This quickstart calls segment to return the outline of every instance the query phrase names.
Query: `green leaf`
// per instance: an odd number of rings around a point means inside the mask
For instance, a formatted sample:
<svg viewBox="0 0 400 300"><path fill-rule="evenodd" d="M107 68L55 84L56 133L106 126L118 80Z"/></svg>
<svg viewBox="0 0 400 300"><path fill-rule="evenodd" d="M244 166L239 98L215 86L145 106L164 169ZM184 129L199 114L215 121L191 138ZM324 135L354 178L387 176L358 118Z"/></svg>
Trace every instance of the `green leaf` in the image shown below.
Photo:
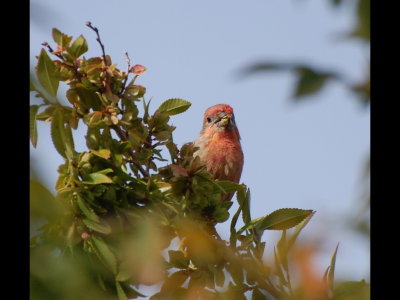
<svg viewBox="0 0 400 300"><path fill-rule="evenodd" d="M293 208L288 208L282 209L277 210L266 216L257 221L254 225L257 229L262 230L282 230L289 229L297 225L307 217L314 211L310 210L305 210Z"/></svg>
<svg viewBox="0 0 400 300"><path fill-rule="evenodd" d="M86 40L81 34L72 44L68 51L74 58L77 58L88 51L88 45Z"/></svg>
<svg viewBox="0 0 400 300"><path fill-rule="evenodd" d="M65 49L68 48L70 41L71 43L72 37L73 36L69 36L61 32L56 28L53 28L52 31L53 40L54 40L56 44L61 46L61 47Z"/></svg>
<svg viewBox="0 0 400 300"><path fill-rule="evenodd" d="M306 226L315 213L315 211L312 212L312 213L296 226L292 234L288 240L287 245L287 249L289 252L289 250L295 242L302 229Z"/></svg>
<svg viewBox="0 0 400 300"><path fill-rule="evenodd" d="M91 152L97 156L98 156L105 159L109 159L111 155L111 151L108 149L103 149L95 150L91 149Z"/></svg>
<svg viewBox="0 0 400 300"><path fill-rule="evenodd" d="M119 267L119 271L117 277L116 275L116 280L122 282L127 280L132 277L132 270L128 263L124 262L122 262Z"/></svg>
<svg viewBox="0 0 400 300"><path fill-rule="evenodd" d="M83 214L90 220L96 222L100 222L100 219L86 203L84 199L79 195L78 194L77 199L78 206Z"/></svg>
<svg viewBox="0 0 400 300"><path fill-rule="evenodd" d="M93 221L89 219L82 219L83 223L89 228L95 231L105 234L110 234L111 232L112 231L110 226L104 221L98 221L100 222Z"/></svg>
<svg viewBox="0 0 400 300"><path fill-rule="evenodd" d="M334 275L336 258L337 252L339 245L339 243L338 243L334 252L331 258L331 260L330 264L327 269L324 275L324 281L327 281L329 289L333 292L334 284Z"/></svg>
<svg viewBox="0 0 400 300"><path fill-rule="evenodd" d="M121 285L117 280L115 283L116 284L116 288L118 297L119 300L128 300L128 298L125 293Z"/></svg>
<svg viewBox="0 0 400 300"><path fill-rule="evenodd" d="M95 247L96 253L101 261L106 264L107 267L109 267L113 274L117 274L117 260L115 256L107 244L99 237L98 238L92 235L90 239L91 239L93 246Z"/></svg>
<svg viewBox="0 0 400 300"><path fill-rule="evenodd" d="M40 83L43 87L51 96L56 97L59 84L59 80L56 79L55 74L55 68L56 70L54 63L49 57L44 49L42 49L40 53L40 54L36 71L38 79Z"/></svg>
<svg viewBox="0 0 400 300"><path fill-rule="evenodd" d="M66 134L64 128L63 116L60 109L56 109L54 113L51 125L51 135L53 143L58 153L65 158L67 158L66 151L66 147L67 139Z"/></svg>
<svg viewBox="0 0 400 300"><path fill-rule="evenodd" d="M86 180L84 181L82 181L82 183L87 184L102 184L113 183L112 179L104 174L101 173L102 171L98 172L96 172L94 173L88 174ZM106 170L108 170L107 168Z"/></svg>
<svg viewBox="0 0 400 300"><path fill-rule="evenodd" d="M185 100L177 98L173 98L167 100L163 102L157 110L158 111L156 112L165 113L169 115L174 115L179 114L187 110L191 105L191 103Z"/></svg>
<svg viewBox="0 0 400 300"><path fill-rule="evenodd" d="M39 106L37 105L31 105L30 108L30 136L31 142L34 148L36 148L38 136L37 129L37 124L36 117Z"/></svg>
<svg viewBox="0 0 400 300"><path fill-rule="evenodd" d="M298 74L298 80L294 95L295 98L299 98L305 96L318 92L324 85L327 80L332 77L332 74L324 73L312 69L310 68L300 67L296 70Z"/></svg>
<svg viewBox="0 0 400 300"><path fill-rule="evenodd" d="M288 251L287 247L286 234L286 230L283 230L282 233L281 237L277 244L277 248L279 259L286 272L288 271L287 252Z"/></svg>
<svg viewBox="0 0 400 300"><path fill-rule="evenodd" d="M333 299L338 300L369 300L370 298L370 285L368 284L363 280L362 280L358 282L354 281L348 281L339 283L335 288L334 292Z"/></svg>

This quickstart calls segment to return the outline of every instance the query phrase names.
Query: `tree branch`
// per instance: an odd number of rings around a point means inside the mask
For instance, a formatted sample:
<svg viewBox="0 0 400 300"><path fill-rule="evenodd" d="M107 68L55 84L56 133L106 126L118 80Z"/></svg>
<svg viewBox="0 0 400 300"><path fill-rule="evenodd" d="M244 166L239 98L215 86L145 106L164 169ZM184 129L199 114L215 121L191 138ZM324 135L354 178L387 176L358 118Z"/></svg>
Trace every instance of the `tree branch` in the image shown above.
<svg viewBox="0 0 400 300"><path fill-rule="evenodd" d="M149 177L149 173L145 170L143 168L135 159L134 152L131 150L129 150L129 151L130 156L131 154L132 162L138 169L142 174L145 177ZM121 140L126 141L128 141L128 139L125 132L122 131L121 128L115 125L111 125L113 126L110 126L117 134Z"/></svg>
<svg viewBox="0 0 400 300"><path fill-rule="evenodd" d="M99 43L101 47L102 51L102 56L105 63L107 63L106 58L105 49L103 43L101 41L98 28L91 25L93 24L89 21L87 23L86 21L86 26L92 29L96 33L97 37L96 39Z"/></svg>

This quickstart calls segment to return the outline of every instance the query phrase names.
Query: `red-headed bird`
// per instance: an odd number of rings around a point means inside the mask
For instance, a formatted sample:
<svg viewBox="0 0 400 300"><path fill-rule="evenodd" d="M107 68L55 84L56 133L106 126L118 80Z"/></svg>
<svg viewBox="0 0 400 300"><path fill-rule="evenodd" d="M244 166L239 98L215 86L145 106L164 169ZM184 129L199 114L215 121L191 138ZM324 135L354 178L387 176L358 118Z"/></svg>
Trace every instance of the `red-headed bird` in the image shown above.
<svg viewBox="0 0 400 300"><path fill-rule="evenodd" d="M194 156L199 156L201 161L205 163L208 171L213 175L215 179L232 181L239 184L243 166L244 158L240 142L240 137L238 129L236 125L232 106L225 104L219 104L208 108L204 113L203 126L199 136L194 142L194 146L200 148L194 154ZM232 194L226 196L223 200L229 200L232 196Z"/></svg>

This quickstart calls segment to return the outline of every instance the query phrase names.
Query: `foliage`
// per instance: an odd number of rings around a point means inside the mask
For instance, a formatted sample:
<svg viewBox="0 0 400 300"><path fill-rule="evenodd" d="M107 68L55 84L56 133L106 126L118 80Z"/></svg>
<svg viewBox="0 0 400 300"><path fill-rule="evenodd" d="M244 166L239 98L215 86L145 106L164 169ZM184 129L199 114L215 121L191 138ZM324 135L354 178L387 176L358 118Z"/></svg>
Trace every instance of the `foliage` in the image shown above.
<svg viewBox="0 0 400 300"><path fill-rule="evenodd" d="M184 112L191 106L190 102L177 98L166 99L153 113L145 97L147 88L136 84L136 80L146 69L138 64L133 67L127 54L127 71L121 71L106 54L97 29L90 22L86 25L94 30L102 50L102 56L87 58L82 56L89 48L84 36L73 38L53 28L53 39L57 46L55 51L48 43L43 43L52 57L42 48L38 58L36 73L39 84L35 85L31 82L31 91L42 100L41 104L32 106L30 112L31 145L36 146L38 139L36 122L42 121L50 122L52 140L55 148L65 161L58 169L59 175L56 185L57 194L53 196L37 181L31 180L31 215L43 223L31 240L31 263L30 274L32 299L132 299L145 296L140 290L146 285L158 285L159 289L149 299L244 299L247 295L254 299L306 299L301 291L308 286L294 286L291 282L289 268L289 254L299 234L315 213L311 210L289 208L277 210L257 219L252 219L250 212L250 191L246 185L214 180L197 157L193 157L195 149L192 144L183 145L179 150L173 140L174 126L168 124L171 116ZM352 296L358 293L357 285L344 286L336 294L333 284L336 249L325 277L318 281L322 291L314 299L348 299L342 294L351 289ZM223 240L215 229L216 224L227 221L232 201L220 201L223 194L236 192L239 208L232 217L229 241ZM265 260L266 243L261 240L264 230L282 230L282 236L274 249L275 253L273 266ZM72 131L77 129L79 125L87 127L86 141L87 151L76 152ZM70 105L63 105L56 99L60 82L67 84L66 98ZM237 231L236 224L241 214L245 225ZM169 161L163 157L163 150L170 155ZM159 167L159 162L168 162L167 166ZM139 113L140 101L143 106L143 114Z"/></svg>

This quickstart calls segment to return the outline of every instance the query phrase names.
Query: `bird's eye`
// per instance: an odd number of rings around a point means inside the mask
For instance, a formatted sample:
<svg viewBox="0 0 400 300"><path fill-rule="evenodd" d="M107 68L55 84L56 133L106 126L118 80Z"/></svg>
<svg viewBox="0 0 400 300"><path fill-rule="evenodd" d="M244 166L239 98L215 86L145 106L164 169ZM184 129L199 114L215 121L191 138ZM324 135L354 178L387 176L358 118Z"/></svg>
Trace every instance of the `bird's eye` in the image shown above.
<svg viewBox="0 0 400 300"><path fill-rule="evenodd" d="M208 124L209 123L212 121L210 117L208 117L207 120Z"/></svg>

